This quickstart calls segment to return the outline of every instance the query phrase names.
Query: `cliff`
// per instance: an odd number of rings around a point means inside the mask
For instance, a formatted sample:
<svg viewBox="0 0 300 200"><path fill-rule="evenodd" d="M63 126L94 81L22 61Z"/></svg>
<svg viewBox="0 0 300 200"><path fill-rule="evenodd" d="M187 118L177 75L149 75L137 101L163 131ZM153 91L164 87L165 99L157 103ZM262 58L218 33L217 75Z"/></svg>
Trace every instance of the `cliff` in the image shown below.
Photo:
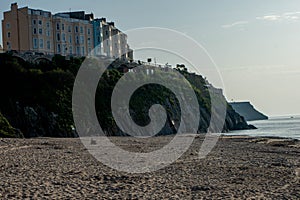
<svg viewBox="0 0 300 200"><path fill-rule="evenodd" d="M12 137L17 138L23 137L22 133L18 130L13 128L5 117L0 113L0 137L4 138L8 137Z"/></svg>
<svg viewBox="0 0 300 200"><path fill-rule="evenodd" d="M0 54L0 89L1 93L0 104L0 111L10 124L22 132L25 137L77 137L76 131L74 131L74 125L72 111L72 91L76 75L84 58L72 58L68 60L61 56L55 56L51 62L42 62L35 64L24 61L7 54ZM154 104L161 104L167 111L167 121L164 127L158 135L174 134L180 122L180 108L176 99L172 93L165 88L158 85L147 85L135 92L131 100L130 114L135 122L141 126L149 124L149 107ZM110 69L105 72L100 80L96 94L96 103L95 107L98 115L98 120L106 134L112 136L126 135L119 130L112 116L111 107L111 95L114 88L119 79L124 75L124 69L132 67L130 63L113 63ZM201 75L193 74L186 71L180 71L192 85L198 100L201 115L198 133L205 133L209 125L211 115L210 104L210 96L207 87L207 83ZM223 132L231 130L248 129L255 127L249 126L245 120L228 105ZM222 93L219 98L220 101L226 101ZM222 90L215 89L217 92Z"/></svg>
<svg viewBox="0 0 300 200"><path fill-rule="evenodd" d="M268 117L255 109L253 105L252 106L250 102L231 102L233 103L229 103L235 111L245 118L247 121L262 120L267 120L268 118Z"/></svg>

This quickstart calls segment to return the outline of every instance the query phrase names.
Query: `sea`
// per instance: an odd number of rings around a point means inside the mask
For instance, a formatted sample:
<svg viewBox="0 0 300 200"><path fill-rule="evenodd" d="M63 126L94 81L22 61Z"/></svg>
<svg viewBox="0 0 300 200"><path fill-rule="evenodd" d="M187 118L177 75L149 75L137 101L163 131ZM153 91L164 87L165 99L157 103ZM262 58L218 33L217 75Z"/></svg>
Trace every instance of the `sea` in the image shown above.
<svg viewBox="0 0 300 200"><path fill-rule="evenodd" d="M254 130L252 130L231 131L225 135L241 135L256 136L260 137L261 136L276 137L291 138L300 140L300 116L292 116L294 117L288 116L290 117L273 117L268 120L252 121L248 122L248 124L252 124L258 128Z"/></svg>

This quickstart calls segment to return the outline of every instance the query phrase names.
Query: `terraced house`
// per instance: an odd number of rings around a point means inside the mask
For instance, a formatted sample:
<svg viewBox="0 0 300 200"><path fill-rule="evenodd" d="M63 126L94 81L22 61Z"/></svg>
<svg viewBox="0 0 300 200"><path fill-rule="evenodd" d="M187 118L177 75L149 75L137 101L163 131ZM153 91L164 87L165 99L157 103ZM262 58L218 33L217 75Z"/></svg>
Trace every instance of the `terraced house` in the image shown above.
<svg viewBox="0 0 300 200"><path fill-rule="evenodd" d="M53 15L51 12L41 10L33 9L26 7L19 9L17 3L12 3L10 11L4 12L4 19L2 20L3 48L4 51L8 51L13 50L21 53L32 52L37 52L45 54L57 54L75 56L84 56L91 54L113 58L118 58L132 60L133 54L127 42L127 35L114 26L114 22L106 22L106 18L95 19L93 14L87 14L83 11L58 13Z"/></svg>

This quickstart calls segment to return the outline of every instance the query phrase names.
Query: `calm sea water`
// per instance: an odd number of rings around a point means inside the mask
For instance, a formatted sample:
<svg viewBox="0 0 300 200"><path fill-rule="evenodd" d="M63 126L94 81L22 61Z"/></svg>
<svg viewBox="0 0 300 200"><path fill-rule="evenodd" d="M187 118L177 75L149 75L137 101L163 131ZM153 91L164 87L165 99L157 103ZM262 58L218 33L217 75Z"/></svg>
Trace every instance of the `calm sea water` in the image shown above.
<svg viewBox="0 0 300 200"><path fill-rule="evenodd" d="M239 135L260 136L269 136L282 137L299 139L300 141L300 116L298 116L293 118L289 117L280 117L272 118L268 120L256 121L252 121L248 123L251 124L257 127L259 129L253 130L233 131L227 134L232 135Z"/></svg>

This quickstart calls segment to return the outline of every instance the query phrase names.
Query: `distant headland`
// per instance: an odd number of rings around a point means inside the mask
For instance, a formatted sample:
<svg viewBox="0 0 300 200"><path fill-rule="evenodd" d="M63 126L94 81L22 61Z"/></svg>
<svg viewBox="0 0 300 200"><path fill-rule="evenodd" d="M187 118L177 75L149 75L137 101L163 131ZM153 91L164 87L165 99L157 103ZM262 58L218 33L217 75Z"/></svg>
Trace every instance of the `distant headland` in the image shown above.
<svg viewBox="0 0 300 200"><path fill-rule="evenodd" d="M245 118L246 121L263 120L267 120L268 118L269 117L260 112L255 109L253 105L249 102L245 101L246 102L233 102L229 103L235 111Z"/></svg>

